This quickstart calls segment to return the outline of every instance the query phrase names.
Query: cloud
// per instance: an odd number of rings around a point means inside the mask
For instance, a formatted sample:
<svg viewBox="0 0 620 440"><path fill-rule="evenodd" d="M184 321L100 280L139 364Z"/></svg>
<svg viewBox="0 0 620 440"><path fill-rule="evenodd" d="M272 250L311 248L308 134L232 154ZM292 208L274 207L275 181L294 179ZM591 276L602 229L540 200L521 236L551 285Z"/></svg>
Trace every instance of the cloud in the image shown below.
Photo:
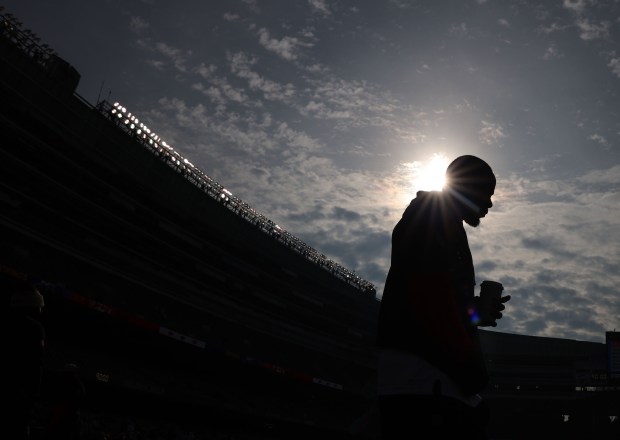
<svg viewBox="0 0 620 440"><path fill-rule="evenodd" d="M153 67L157 70L164 70L165 68L165 64L164 62L160 60L155 60L149 59L145 61L147 65L149 65Z"/></svg>
<svg viewBox="0 0 620 440"><path fill-rule="evenodd" d="M611 146L610 142L603 136L597 133L594 133L588 137L588 139L596 142L603 146L603 147L608 148Z"/></svg>
<svg viewBox="0 0 620 440"><path fill-rule="evenodd" d="M576 23L580 31L580 38L587 41L590 40L605 38L609 36L609 28L610 26L608 22L602 22L598 24L594 23L589 20L584 18L585 19L579 19Z"/></svg>
<svg viewBox="0 0 620 440"><path fill-rule="evenodd" d="M620 167L594 170L571 179L552 179L545 177L545 160L532 165L530 178L514 175L499 177L494 207L479 228L468 229L478 280L493 279L501 281L512 296L498 330L542 336L565 337L587 340L601 340L605 329L619 325L615 321L620 314L620 299L604 295L620 283L620 276L614 268L620 264ZM208 163L207 173L219 181L225 181L227 188L291 233L316 249L375 284L380 296L389 265L390 234L408 201L403 195L410 194L411 179L399 168L391 173L343 168L322 152L326 147L321 140L288 122L270 116L265 119L251 112L214 114L202 105L191 106L178 99L163 99L156 122L175 139L174 130L183 130L194 163ZM332 96L337 84L346 85L344 93L326 104L352 108L353 115L376 99L369 89L359 90L360 83L335 81L317 96ZM502 137L499 125L485 121L489 137Z"/></svg>
<svg viewBox="0 0 620 440"><path fill-rule="evenodd" d="M298 155L300 149L306 150L308 152L320 149L321 143L303 132L290 128L287 123L281 122L278 126L275 135L276 139L284 141L286 152L284 157L290 156L291 152L290 149L295 148Z"/></svg>
<svg viewBox="0 0 620 440"><path fill-rule="evenodd" d="M588 5L594 3L594 0L563 0L563 7L577 14L582 14Z"/></svg>
<svg viewBox="0 0 620 440"><path fill-rule="evenodd" d="M242 2L248 5L249 9L253 12L258 13L259 11L258 4L257 0L242 0Z"/></svg>
<svg viewBox="0 0 620 440"><path fill-rule="evenodd" d="M306 103L298 106L298 110L302 115L311 116L315 118L335 121L337 130L346 131L368 127L378 127L389 130L392 134L409 133L416 124L411 122L411 109L401 104L387 93L379 91L376 86L366 81L347 80L333 76L323 76L317 80L312 79L308 81L311 92Z"/></svg>
<svg viewBox="0 0 620 440"><path fill-rule="evenodd" d="M506 28L511 28L511 24L508 21L508 20L501 18L503 19L498 19L498 24Z"/></svg>
<svg viewBox="0 0 620 440"><path fill-rule="evenodd" d="M536 181L514 176L498 179L495 206L479 227L468 231L476 265L478 279L494 279L504 283L506 290L514 298L508 303L505 317L497 328L502 331L553 337L571 337L584 340L601 340L605 330L618 326L616 317L620 315L620 298L608 295L620 281L620 276L616 269L620 263L620 207L618 192L620 185L620 165L605 169L593 170L571 179L553 180L540 175Z"/></svg>
<svg viewBox="0 0 620 440"><path fill-rule="evenodd" d="M238 21L240 19L240 15L239 14L231 13L228 12L223 14L223 18L225 21L232 22Z"/></svg>
<svg viewBox="0 0 620 440"><path fill-rule="evenodd" d="M357 271L365 277L370 277L366 270L372 273L372 282L382 283L386 273L384 269L389 251L389 233L403 206L396 195L402 190L393 184L394 180L375 172L342 168L323 154L324 144L308 133L276 118L260 119L258 115L234 113L215 114L202 104L192 106L177 98L165 98L160 101L159 109L148 114L149 124L159 127L159 133L196 164L203 163L209 166L204 171L218 181L225 180L227 188L260 211L269 213L269 217L284 228L335 260ZM183 146L176 146L175 141L181 133L185 141ZM380 225L392 225L385 229Z"/></svg>
<svg viewBox="0 0 620 440"><path fill-rule="evenodd" d="M468 28L466 23L462 22L458 24L456 24L451 26L448 32L450 36L460 37L464 37L468 36Z"/></svg>
<svg viewBox="0 0 620 440"><path fill-rule="evenodd" d="M537 28L538 32L541 32L548 35L554 33L562 31L570 27L571 26L559 24L555 22L547 26L541 26Z"/></svg>
<svg viewBox="0 0 620 440"><path fill-rule="evenodd" d="M500 124L484 121L481 121L482 126L478 133L480 141L485 144L489 145L494 144L498 142L502 139L506 137L503 127Z"/></svg>
<svg viewBox="0 0 620 440"><path fill-rule="evenodd" d="M619 78L620 78L620 57L615 57L615 56L610 59L608 66L612 69L612 73Z"/></svg>
<svg viewBox="0 0 620 440"><path fill-rule="evenodd" d="M563 58L565 56L557 49L557 45L551 44L552 45L548 46L543 55L543 59L546 60L550 60Z"/></svg>
<svg viewBox="0 0 620 440"><path fill-rule="evenodd" d="M152 43L150 39L139 39L137 42L138 46L151 52L154 52L164 56L172 62L176 70L184 73L188 70L186 66L187 58L191 54L191 50L185 52L173 46L163 42ZM165 67L165 63L160 60L150 60L146 63L153 66L160 70L161 70Z"/></svg>
<svg viewBox="0 0 620 440"><path fill-rule="evenodd" d="M317 12L326 15L331 15L331 11L330 11L328 6L327 5L326 0L308 0L308 2L312 8L313 12Z"/></svg>
<svg viewBox="0 0 620 440"><path fill-rule="evenodd" d="M401 9L408 9L412 7L412 3L410 1L404 0L389 0L389 3L395 7Z"/></svg>
<svg viewBox="0 0 620 440"><path fill-rule="evenodd" d="M204 78L210 78L217 70L218 69L216 65L212 64L206 65L204 63L200 63L200 64L191 70L196 73L197 73Z"/></svg>
<svg viewBox="0 0 620 440"><path fill-rule="evenodd" d="M174 145L175 139L183 135L187 138L187 133L192 133L196 138L179 147L183 149L189 148L187 144L198 143L203 146L192 152L192 162L199 164L203 155L210 156L203 162L212 165L219 163L224 166L223 160L235 162L241 156L255 164L260 163L269 151L277 148L277 143L271 131L272 124L270 114L263 114L259 117L251 113L244 117L234 112L211 113L204 104L189 105L183 100L176 98L161 98L159 102L159 111L151 111L148 115L162 128L158 130L161 136ZM224 169L219 166L215 169Z"/></svg>
<svg viewBox="0 0 620 440"><path fill-rule="evenodd" d="M176 69L182 72L187 72L186 64L185 66L187 60L186 55L192 53L190 52L184 54L181 50L170 45L162 42L158 42L155 46L156 50L162 54L168 57L173 63Z"/></svg>
<svg viewBox="0 0 620 440"><path fill-rule="evenodd" d="M607 21L595 21L590 17L586 17L593 14L586 14L586 9L590 6L598 6L596 0L564 0L563 7L571 11L575 17L575 25L579 30L579 34L580 38L586 41L607 38L609 35L610 23Z"/></svg>
<svg viewBox="0 0 620 440"><path fill-rule="evenodd" d="M210 82L211 86L206 88L202 83L197 83L192 85L192 88L201 92L210 98L213 103L224 106L231 102L242 103L247 103L249 100L248 96L241 90L236 89L227 83L225 79L217 78L219 79L214 79ZM221 107L219 111L223 110Z"/></svg>
<svg viewBox="0 0 620 440"><path fill-rule="evenodd" d="M136 17L131 17L130 24L130 30L134 33L139 35L143 33L144 31L150 27L150 24L144 19L138 16L134 16Z"/></svg>
<svg viewBox="0 0 620 440"><path fill-rule="evenodd" d="M250 68L257 62L256 58L242 52L233 54L229 54L228 58L231 71L238 76L247 80L250 89L261 91L266 99L274 101L285 101L291 98L295 95L295 89L293 85L289 83L285 84L280 84L262 77Z"/></svg>
<svg viewBox="0 0 620 440"><path fill-rule="evenodd" d="M270 37L269 30L262 28L258 31L259 39L259 43L268 50L273 52L285 59L290 61L295 60L299 57L299 52L301 47L312 47L311 43L303 42L294 37L284 37L280 40Z"/></svg>
<svg viewBox="0 0 620 440"><path fill-rule="evenodd" d="M608 169L597 170L593 170L586 173L578 178L578 182L589 184L597 184L620 185L620 165L616 165Z"/></svg>

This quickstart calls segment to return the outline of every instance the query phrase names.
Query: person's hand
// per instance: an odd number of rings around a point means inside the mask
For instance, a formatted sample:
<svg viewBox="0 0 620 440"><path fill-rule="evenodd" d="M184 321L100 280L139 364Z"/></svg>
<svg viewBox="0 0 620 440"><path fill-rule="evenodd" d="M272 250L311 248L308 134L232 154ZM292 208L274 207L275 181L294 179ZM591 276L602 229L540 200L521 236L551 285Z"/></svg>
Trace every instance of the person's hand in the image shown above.
<svg viewBox="0 0 620 440"><path fill-rule="evenodd" d="M503 317L502 311L505 309L505 303L511 299L511 295L507 295L500 298L493 298L489 296L475 297L476 303L475 301L476 310L478 314L479 321L478 326L483 327L497 327L497 320Z"/></svg>

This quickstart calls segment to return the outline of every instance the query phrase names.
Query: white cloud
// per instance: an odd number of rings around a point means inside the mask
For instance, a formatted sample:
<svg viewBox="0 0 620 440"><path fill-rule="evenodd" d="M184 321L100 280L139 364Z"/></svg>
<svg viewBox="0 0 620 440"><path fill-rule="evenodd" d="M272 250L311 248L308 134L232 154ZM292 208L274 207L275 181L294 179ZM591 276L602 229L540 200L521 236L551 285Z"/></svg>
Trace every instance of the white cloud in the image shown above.
<svg viewBox="0 0 620 440"><path fill-rule="evenodd" d="M307 115L311 115L320 119L347 119L353 116L351 112L346 110L335 110L331 109L323 102L317 102L312 100L304 106L299 109L300 113Z"/></svg>
<svg viewBox="0 0 620 440"><path fill-rule="evenodd" d="M300 48L312 46L312 44L303 42L294 37L284 37L280 40L270 37L269 30L262 28L258 31L259 39L259 43L268 50L273 52L285 59L290 61L298 59Z"/></svg>
<svg viewBox="0 0 620 440"><path fill-rule="evenodd" d="M548 26L539 26L538 31L548 35L557 32L562 31L570 27L570 26L566 25L562 25L555 22L553 23L552 23Z"/></svg>
<svg viewBox="0 0 620 440"><path fill-rule="evenodd" d="M243 3L247 4L250 10L256 13L260 12L257 4L257 0L242 0Z"/></svg>
<svg viewBox="0 0 620 440"><path fill-rule="evenodd" d="M198 66L193 69L193 71L197 73L204 78L208 78L212 76L216 71L217 70L217 66L212 64L208 65L208 66L201 62Z"/></svg>
<svg viewBox="0 0 620 440"><path fill-rule="evenodd" d="M579 19L576 23L580 31L580 37L584 40L591 40L603 38L607 37L609 34L609 27L610 27L608 22L602 22L598 24L594 23L587 19Z"/></svg>
<svg viewBox="0 0 620 440"><path fill-rule="evenodd" d="M608 64L608 66L612 68L612 73L619 78L620 78L620 57L614 57L612 58L611 58Z"/></svg>
<svg viewBox="0 0 620 440"><path fill-rule="evenodd" d="M587 138L598 143L606 148L610 148L610 144L608 140L603 136L597 133L594 133Z"/></svg>
<svg viewBox="0 0 620 440"><path fill-rule="evenodd" d="M230 22L238 21L240 18L239 14L231 13L227 13L229 12L223 14L223 16L224 20Z"/></svg>
<svg viewBox="0 0 620 440"><path fill-rule="evenodd" d="M608 169L596 170L589 171L577 179L581 182L591 184L611 184L620 185L620 164Z"/></svg>
<svg viewBox="0 0 620 440"><path fill-rule="evenodd" d="M389 4L390 3L395 7L401 9L408 9L412 7L412 3L410 1L406 0L389 0Z"/></svg>
<svg viewBox="0 0 620 440"><path fill-rule="evenodd" d="M209 82L212 85L206 89L202 84L194 84L193 88L200 91L211 99L211 101L222 106L226 105L230 102L234 102L243 104L249 102L249 97L245 94L243 90L239 90L233 87L227 82L225 78L211 78ZM218 110L223 112L223 107Z"/></svg>
<svg viewBox="0 0 620 440"><path fill-rule="evenodd" d="M278 126L276 133L276 138L285 141L285 144L289 147L296 147L301 148L307 151L312 151L320 149L321 143L303 132L290 128L286 122L281 122ZM290 154L289 150L286 154Z"/></svg>
<svg viewBox="0 0 620 440"><path fill-rule="evenodd" d="M144 19L138 16L134 17L131 17L130 24L130 30L134 33L139 35L143 33L144 31L150 27L150 24Z"/></svg>
<svg viewBox="0 0 620 440"><path fill-rule="evenodd" d="M285 101L291 98L295 95L295 89L292 84L288 83L283 85L262 77L251 69L251 66L256 63L256 58L248 56L247 54L241 52L228 56L230 65L231 71L238 76L247 80L249 85L250 89L262 91L266 99L277 101Z"/></svg>
<svg viewBox="0 0 620 440"><path fill-rule="evenodd" d="M511 25L508 20L501 18L503 19L498 19L498 24L504 27L509 28L511 27Z"/></svg>
<svg viewBox="0 0 620 440"><path fill-rule="evenodd" d="M163 55L171 60L177 70L183 72L187 71L186 65L187 55L191 55L191 51L184 53L179 49L172 46L166 43L159 42L152 46L148 40L138 40L139 45L152 51L155 51ZM163 68L164 64L162 61L149 61L148 63L159 69Z"/></svg>
<svg viewBox="0 0 620 440"><path fill-rule="evenodd" d="M563 7L570 10L575 13L579 14L583 13L585 9L588 4L592 4L595 0L563 0Z"/></svg>
<svg viewBox="0 0 620 440"><path fill-rule="evenodd" d="M156 49L163 54L171 58L179 57L181 53L182 52L178 49L165 43L159 42L160 43L156 43Z"/></svg>
<svg viewBox="0 0 620 440"><path fill-rule="evenodd" d="M485 144L490 145L496 143L502 139L506 137L503 127L500 124L484 121L481 121L482 126L478 132L480 141Z"/></svg>
<svg viewBox="0 0 620 440"><path fill-rule="evenodd" d="M308 2L312 8L313 12L317 12L321 13L325 15L331 15L331 11L330 11L328 6L327 5L326 0L308 0Z"/></svg>
<svg viewBox="0 0 620 440"><path fill-rule="evenodd" d="M548 47L543 55L543 59L548 60L563 58L565 56L561 53L560 53L556 46L553 44Z"/></svg>
<svg viewBox="0 0 620 440"><path fill-rule="evenodd" d="M620 281L620 275L615 269L620 263L620 207L618 192L620 181L620 168L616 166L610 169L594 170L574 179L552 180L539 174L537 180L529 180L515 175L498 179L496 204L479 228L467 230L479 279L494 279L504 281L506 292L513 295L498 329L526 334L554 337L569 337L585 340L602 340L605 330L617 326L617 318L620 314L620 297L606 296L606 292L613 292Z"/></svg>
<svg viewBox="0 0 620 440"><path fill-rule="evenodd" d="M314 73L327 73L329 69L324 65L316 63L310 65L304 66L304 69L309 72Z"/></svg>
<svg viewBox="0 0 620 440"><path fill-rule="evenodd" d="M468 35L468 29L466 23L462 22L458 24L456 24L451 26L448 32L450 34L448 35L459 37L464 37Z"/></svg>
<svg viewBox="0 0 620 440"><path fill-rule="evenodd" d="M146 64L147 64L153 67L158 70L162 70L165 68L165 64L163 61L159 60L154 60L148 59L150 60L146 60Z"/></svg>

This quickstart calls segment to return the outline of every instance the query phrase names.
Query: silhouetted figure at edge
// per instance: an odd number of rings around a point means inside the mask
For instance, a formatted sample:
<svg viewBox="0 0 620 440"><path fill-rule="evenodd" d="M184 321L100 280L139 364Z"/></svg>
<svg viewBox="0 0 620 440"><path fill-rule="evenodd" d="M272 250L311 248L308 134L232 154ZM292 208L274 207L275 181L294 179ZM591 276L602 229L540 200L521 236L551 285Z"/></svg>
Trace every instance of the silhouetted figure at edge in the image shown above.
<svg viewBox="0 0 620 440"><path fill-rule="evenodd" d="M3 278L0 287L5 306L0 324L0 348L2 369L1 374L1 388L0 395L3 402L0 411L2 419L0 434L3 438L19 440L30 438L30 429L35 413L36 406L39 401L42 375L42 360L45 337L44 327L38 320L44 305L43 296L28 283L14 280L7 280Z"/></svg>
<svg viewBox="0 0 620 440"><path fill-rule="evenodd" d="M485 439L489 411L479 394L487 383L488 377L478 337L477 326L494 326L510 296L505 296L491 301L474 296L475 277L473 262L463 221L476 228L492 206L491 198L495 191L496 179L488 164L475 156L460 156L447 167L444 191L419 192L406 209L392 232L391 266L387 276L379 314L377 341L379 352L378 375L378 401L383 439L410 438L420 435L436 438Z"/></svg>
<svg viewBox="0 0 620 440"><path fill-rule="evenodd" d="M79 367L75 364L71 363L67 363L56 375L53 383L51 387L53 391L51 416L46 431L46 440L77 440L81 438L80 411L86 392L85 386L80 378Z"/></svg>

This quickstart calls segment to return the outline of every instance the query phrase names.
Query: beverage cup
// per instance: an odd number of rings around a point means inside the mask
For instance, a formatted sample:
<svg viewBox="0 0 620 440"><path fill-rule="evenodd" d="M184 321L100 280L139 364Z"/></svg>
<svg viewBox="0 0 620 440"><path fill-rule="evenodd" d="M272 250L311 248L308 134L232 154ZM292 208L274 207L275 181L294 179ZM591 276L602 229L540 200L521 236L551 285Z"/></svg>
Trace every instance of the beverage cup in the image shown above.
<svg viewBox="0 0 620 440"><path fill-rule="evenodd" d="M481 283L480 296L483 300L500 301L503 289L503 286L500 282L486 280Z"/></svg>

